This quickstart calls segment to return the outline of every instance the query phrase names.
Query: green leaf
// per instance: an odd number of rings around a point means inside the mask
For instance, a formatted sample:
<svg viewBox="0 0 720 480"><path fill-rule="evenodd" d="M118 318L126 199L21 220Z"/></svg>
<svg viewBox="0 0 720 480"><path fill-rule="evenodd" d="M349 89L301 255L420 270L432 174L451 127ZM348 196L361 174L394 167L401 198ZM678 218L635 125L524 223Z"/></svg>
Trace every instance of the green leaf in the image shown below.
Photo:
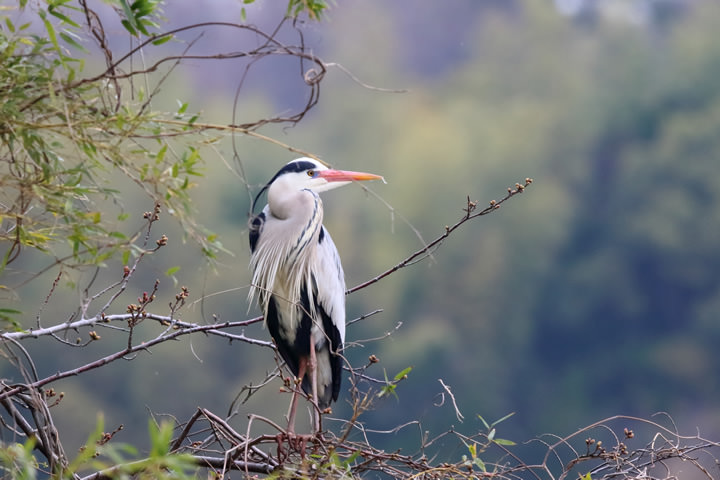
<svg viewBox="0 0 720 480"><path fill-rule="evenodd" d="M20 314L23 313L19 310L7 308L0 308L0 314Z"/></svg>
<svg viewBox="0 0 720 480"><path fill-rule="evenodd" d="M78 470L93 458L96 457L98 442L102 437L104 428L104 417L100 413L97 418L97 422L95 430L90 434L86 442L82 448L80 448L78 456L72 461L68 468L68 471L73 472Z"/></svg>
<svg viewBox="0 0 720 480"><path fill-rule="evenodd" d="M397 397L395 393L396 385L389 384L384 386L383 386L377 396L380 398L387 395L392 394L396 396Z"/></svg>
<svg viewBox="0 0 720 480"><path fill-rule="evenodd" d="M395 395L397 397L395 393L395 391L396 385L392 384L389 380L387 376L387 373L385 369L383 369L384 378L385 378L386 385L382 387L380 391L377 396L380 398L386 395L391 394Z"/></svg>
<svg viewBox="0 0 720 480"><path fill-rule="evenodd" d="M122 23L125 27L132 35L137 36L137 32L135 29L135 17L131 7L126 0L119 0L120 5L121 4L125 17L122 21Z"/></svg>
<svg viewBox="0 0 720 480"><path fill-rule="evenodd" d="M10 324L14 330L18 331L21 330L21 325L18 319L14 317L22 313L21 311L9 308L0 308L0 320Z"/></svg>
<svg viewBox="0 0 720 480"><path fill-rule="evenodd" d="M397 374L395 375L394 380L397 381L398 381L405 378L407 375L412 369L412 367L408 367L406 368Z"/></svg>
<svg viewBox="0 0 720 480"><path fill-rule="evenodd" d="M472 458L476 458L477 456L477 444L473 443L473 444L467 446L468 449Z"/></svg>
<svg viewBox="0 0 720 480"><path fill-rule="evenodd" d="M508 414L492 423L492 426L498 425L500 423L506 420L511 417L516 413L514 412L512 412Z"/></svg>
<svg viewBox="0 0 720 480"><path fill-rule="evenodd" d="M166 43L172 39L173 39L173 35L167 34L162 36L157 39L152 41L152 44L156 46L162 45L162 44Z"/></svg>
<svg viewBox="0 0 720 480"><path fill-rule="evenodd" d="M89 51L71 36L68 34L64 32L60 32L59 34L62 39L67 43L77 49L85 53L89 53Z"/></svg>
<svg viewBox="0 0 720 480"><path fill-rule="evenodd" d="M48 8L48 13L59 19L63 22L76 28L80 28L80 25L65 15L54 8L51 4Z"/></svg>
<svg viewBox="0 0 720 480"><path fill-rule="evenodd" d="M47 32L48 37L55 48L60 53L60 48L58 43L55 29L51 22L49 21L43 11L39 11L40 15Z"/></svg>
<svg viewBox="0 0 720 480"><path fill-rule="evenodd" d="M355 461L360 455L360 450L356 450L346 459L342 461L341 460L340 466L344 468L349 468Z"/></svg>
<svg viewBox="0 0 720 480"><path fill-rule="evenodd" d="M165 275L169 277L172 276L182 268L179 266L175 266L166 270Z"/></svg>
<svg viewBox="0 0 720 480"><path fill-rule="evenodd" d="M490 426L483 417L479 414L478 413L478 418L480 419L484 426L486 430L490 430Z"/></svg>
<svg viewBox="0 0 720 480"><path fill-rule="evenodd" d="M138 36L137 32L130 21L126 19L122 19L121 23L130 34L136 37Z"/></svg>
<svg viewBox="0 0 720 480"><path fill-rule="evenodd" d="M173 426L171 422L165 421L158 425L153 419L148 421L151 447L150 457L162 457L169 454L170 444L173 433Z"/></svg>
<svg viewBox="0 0 720 480"><path fill-rule="evenodd" d="M112 250L104 252L98 255L93 260L93 262L97 265L102 266L106 266L104 262L113 255L114 252Z"/></svg>
<svg viewBox="0 0 720 480"><path fill-rule="evenodd" d="M144 0L137 0L131 4L131 8L135 13L135 17L138 18L149 15L153 12L154 7L150 1Z"/></svg>

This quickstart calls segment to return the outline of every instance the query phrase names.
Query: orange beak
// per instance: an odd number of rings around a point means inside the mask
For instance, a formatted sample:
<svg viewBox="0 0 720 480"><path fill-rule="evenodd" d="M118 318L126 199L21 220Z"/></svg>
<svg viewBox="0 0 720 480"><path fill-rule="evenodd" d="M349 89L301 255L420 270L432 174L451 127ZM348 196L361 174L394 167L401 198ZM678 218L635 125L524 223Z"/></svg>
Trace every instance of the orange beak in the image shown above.
<svg viewBox="0 0 720 480"><path fill-rule="evenodd" d="M317 172L319 177L323 178L329 182L339 182L375 180L381 180L385 182L384 178L381 176L369 173L359 172L329 169L327 170L322 170Z"/></svg>

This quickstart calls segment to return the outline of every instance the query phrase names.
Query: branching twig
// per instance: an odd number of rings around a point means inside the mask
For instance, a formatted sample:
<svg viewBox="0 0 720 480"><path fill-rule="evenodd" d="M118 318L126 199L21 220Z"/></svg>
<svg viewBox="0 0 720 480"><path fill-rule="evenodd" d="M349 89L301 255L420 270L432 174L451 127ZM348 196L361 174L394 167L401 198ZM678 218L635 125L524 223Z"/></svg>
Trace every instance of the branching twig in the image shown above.
<svg viewBox="0 0 720 480"><path fill-rule="evenodd" d="M119 351L79 367L54 374L26 385L17 386L0 393L0 399L6 398L25 390L36 389L61 379L77 375L103 366L134 353L146 350L158 344L187 335L202 332L230 337L227 333L221 332L220 329L244 326L256 319L248 321L232 322L225 322L221 324L188 326L184 328L180 328L137 345L131 345ZM273 343L252 339L243 335L233 335L232 339L246 342L257 345L274 348ZM131 319L133 315L120 315L124 319ZM8 337L13 334L3 334L0 338ZM146 318L158 317L149 314Z"/></svg>
<svg viewBox="0 0 720 480"><path fill-rule="evenodd" d="M508 194L498 201L492 200L489 205L480 211L476 211L477 207L477 202L473 201L468 197L466 207L462 210L466 212L464 216L452 226L446 226L444 233L396 265L373 278L354 287L348 290L345 294L350 294L374 284L393 273L415 262L420 258L431 253L436 248L457 229L465 223L472 219L492 213L496 210L505 202L515 195L523 192L532 183L532 179L526 178L524 185L516 184L514 188L508 188Z"/></svg>

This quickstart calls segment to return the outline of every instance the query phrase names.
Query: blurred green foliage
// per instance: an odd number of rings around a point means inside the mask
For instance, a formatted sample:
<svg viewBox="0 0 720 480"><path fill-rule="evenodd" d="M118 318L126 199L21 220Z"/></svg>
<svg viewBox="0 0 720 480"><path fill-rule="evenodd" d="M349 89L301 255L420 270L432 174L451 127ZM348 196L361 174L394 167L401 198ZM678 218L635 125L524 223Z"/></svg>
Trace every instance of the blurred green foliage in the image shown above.
<svg viewBox="0 0 720 480"><path fill-rule="evenodd" d="M384 49L374 63L333 50L363 80L383 86L410 86L410 93L395 96L361 91L351 84L327 93L315 138L302 137L305 143L322 142L324 158L384 174L390 185L375 189L429 239L460 215L465 195L486 202L526 175L537 180L528 194L449 240L427 265L418 265L349 300L355 312L382 306L387 323L362 327L361 338L401 320L404 324L391 341L373 345L372 352L395 368L414 365L413 378L398 390L406 420L421 418L426 426L452 422L452 412L433 408L438 376L454 388L462 410L497 416L511 410L519 413L508 423L525 437L546 431L568 431L597 417L617 412L650 415L659 410L719 432L717 407L719 359L713 352L720 335L718 324L720 207L718 127L720 48L713 38L720 11L708 3L686 5L670 17L640 25L611 18L569 19L543 4L516 1L513 8L478 7L469 29L449 36L448 44L462 37L468 57L432 78L411 72L401 50ZM369 222L343 196L326 219L340 246L351 285L384 269L418 246L412 234L396 222L394 235L382 207L375 209ZM329 28L349 39L363 37L351 20L359 12L342 12ZM389 405L374 412L383 426L397 421L397 409ZM388 46L403 43L390 25L377 34ZM434 49L423 51L432 62Z"/></svg>

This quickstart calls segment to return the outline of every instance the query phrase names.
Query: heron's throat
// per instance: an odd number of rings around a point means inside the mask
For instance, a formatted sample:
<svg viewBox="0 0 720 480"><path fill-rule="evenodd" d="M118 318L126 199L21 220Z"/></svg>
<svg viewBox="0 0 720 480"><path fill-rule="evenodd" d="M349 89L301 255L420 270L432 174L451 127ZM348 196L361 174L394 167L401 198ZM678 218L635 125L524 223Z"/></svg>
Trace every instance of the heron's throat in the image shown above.
<svg viewBox="0 0 720 480"><path fill-rule="evenodd" d="M284 263L292 269L294 264L302 261L301 257L311 255L314 246L313 242L319 234L323 219L323 211L321 199L318 195L308 189L301 193L307 193L304 197L313 201L309 204L296 215L297 220L295 228L296 232L295 235L290 237L295 239L289 251ZM300 216L300 212L307 214Z"/></svg>

